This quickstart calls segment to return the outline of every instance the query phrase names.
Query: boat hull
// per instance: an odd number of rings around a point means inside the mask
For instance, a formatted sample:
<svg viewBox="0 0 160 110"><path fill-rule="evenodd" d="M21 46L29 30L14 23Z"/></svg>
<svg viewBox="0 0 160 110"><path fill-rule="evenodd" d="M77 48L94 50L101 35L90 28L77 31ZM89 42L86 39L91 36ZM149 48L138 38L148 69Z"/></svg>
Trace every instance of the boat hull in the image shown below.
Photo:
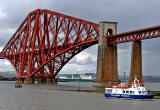
<svg viewBox="0 0 160 110"><path fill-rule="evenodd" d="M152 99L154 96L154 94L142 95L133 95L119 94L106 94L105 92L105 97L110 98L119 98L132 99Z"/></svg>

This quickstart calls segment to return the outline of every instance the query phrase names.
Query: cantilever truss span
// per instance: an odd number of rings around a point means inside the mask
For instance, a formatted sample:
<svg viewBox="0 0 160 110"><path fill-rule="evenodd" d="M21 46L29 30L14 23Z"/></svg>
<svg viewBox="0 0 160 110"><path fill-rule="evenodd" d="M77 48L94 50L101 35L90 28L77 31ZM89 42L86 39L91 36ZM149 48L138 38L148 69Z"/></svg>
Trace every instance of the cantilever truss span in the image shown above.
<svg viewBox="0 0 160 110"><path fill-rule="evenodd" d="M65 64L74 56L86 48L93 45L97 43L98 31L98 25L90 22L62 14L47 10L41 10L39 9L30 13L29 13L25 20L22 23L9 41L6 45L1 53L1 58L5 58L9 60L15 69L18 74L19 78L29 78L33 77L42 78L54 78Z"/></svg>
<svg viewBox="0 0 160 110"><path fill-rule="evenodd" d="M51 11L38 9L28 14L28 15L8 42L0 54L0 59L4 58L9 60L15 69L17 73L19 78L32 78L30 77L39 78L54 78L62 68L70 59L83 50L97 43L98 41L99 29L99 25L97 24L80 19ZM160 37L160 26L156 26L154 27L146 28L114 35L106 36L107 40L107 43L111 45L121 43L133 41L153 38Z"/></svg>

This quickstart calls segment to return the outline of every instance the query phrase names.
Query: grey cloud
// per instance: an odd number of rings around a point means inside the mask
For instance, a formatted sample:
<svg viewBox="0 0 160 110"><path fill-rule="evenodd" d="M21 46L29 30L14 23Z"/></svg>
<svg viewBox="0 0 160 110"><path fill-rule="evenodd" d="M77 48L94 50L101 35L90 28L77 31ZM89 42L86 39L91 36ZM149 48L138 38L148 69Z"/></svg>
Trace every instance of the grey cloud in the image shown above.
<svg viewBox="0 0 160 110"><path fill-rule="evenodd" d="M90 57L84 60L80 60L82 61L77 60L75 63L79 65L86 65L91 64L95 64L95 63Z"/></svg>
<svg viewBox="0 0 160 110"><path fill-rule="evenodd" d="M61 13L84 19L90 21L97 23L101 21L107 20L108 21L117 21L118 23L118 33L141 28L152 26L160 24L160 20L159 7L160 1L158 0L151 0L153 1L147 0L22 0L0 0L0 9L2 9L2 12L6 14L6 17L0 19L0 46L4 46L11 37L12 36L14 32L12 33L5 31L8 29L15 30L15 31L27 15L30 12L38 8L52 10ZM148 67L147 64L149 63L155 65L159 65L159 62L155 62L156 58L158 59L160 56L159 45L160 47L160 40L156 39L152 39L154 40L145 40L142 42L143 54L144 70L145 74L150 73L146 71L148 71L153 72L151 71L158 71L159 67L158 66L154 66L153 69ZM124 70L129 71L130 66L131 44L132 43L127 43L123 44L119 44L118 47L119 51L124 50L124 53L119 55L119 72L124 71ZM97 45L94 46L84 51L89 52L90 56L88 60L87 58L88 61L83 62L84 65L88 67L87 62L93 63L92 67L96 68L97 49ZM78 65L81 63L76 62L74 58L73 60L71 60L70 64ZM150 58L150 60L146 59Z"/></svg>

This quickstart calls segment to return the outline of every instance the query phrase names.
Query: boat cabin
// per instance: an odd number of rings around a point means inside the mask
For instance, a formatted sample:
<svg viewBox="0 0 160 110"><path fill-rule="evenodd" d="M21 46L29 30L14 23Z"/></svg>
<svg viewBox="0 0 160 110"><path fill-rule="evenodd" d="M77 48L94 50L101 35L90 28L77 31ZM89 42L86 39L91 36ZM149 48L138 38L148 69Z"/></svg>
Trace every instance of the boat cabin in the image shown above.
<svg viewBox="0 0 160 110"><path fill-rule="evenodd" d="M136 79L135 79L131 86L131 87L126 86L128 87L124 86L126 87L122 86L119 86L116 82L114 86L110 87L106 87L105 89L105 93L114 94L126 94L141 95L148 94L148 92L144 86L144 83L138 83L140 82Z"/></svg>

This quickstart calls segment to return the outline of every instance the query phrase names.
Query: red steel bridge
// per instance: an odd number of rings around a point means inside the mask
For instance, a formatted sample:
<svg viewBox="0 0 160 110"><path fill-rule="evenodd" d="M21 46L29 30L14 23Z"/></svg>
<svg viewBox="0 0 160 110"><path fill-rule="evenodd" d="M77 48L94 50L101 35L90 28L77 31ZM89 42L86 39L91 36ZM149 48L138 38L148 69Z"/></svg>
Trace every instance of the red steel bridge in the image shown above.
<svg viewBox="0 0 160 110"><path fill-rule="evenodd" d="M52 78L54 79L55 77L65 64L77 54L87 48L93 45L98 43L99 29L99 25L94 23L73 17L55 12L47 10L38 9L28 14L28 15L16 31L0 53L0 59L7 59L11 63L18 75L18 79L23 78ZM107 43L111 45L121 43L134 41L139 40L155 38L160 37L160 26L154 26L156 27L151 27L137 30L123 33L119 34L106 36L107 40Z"/></svg>

